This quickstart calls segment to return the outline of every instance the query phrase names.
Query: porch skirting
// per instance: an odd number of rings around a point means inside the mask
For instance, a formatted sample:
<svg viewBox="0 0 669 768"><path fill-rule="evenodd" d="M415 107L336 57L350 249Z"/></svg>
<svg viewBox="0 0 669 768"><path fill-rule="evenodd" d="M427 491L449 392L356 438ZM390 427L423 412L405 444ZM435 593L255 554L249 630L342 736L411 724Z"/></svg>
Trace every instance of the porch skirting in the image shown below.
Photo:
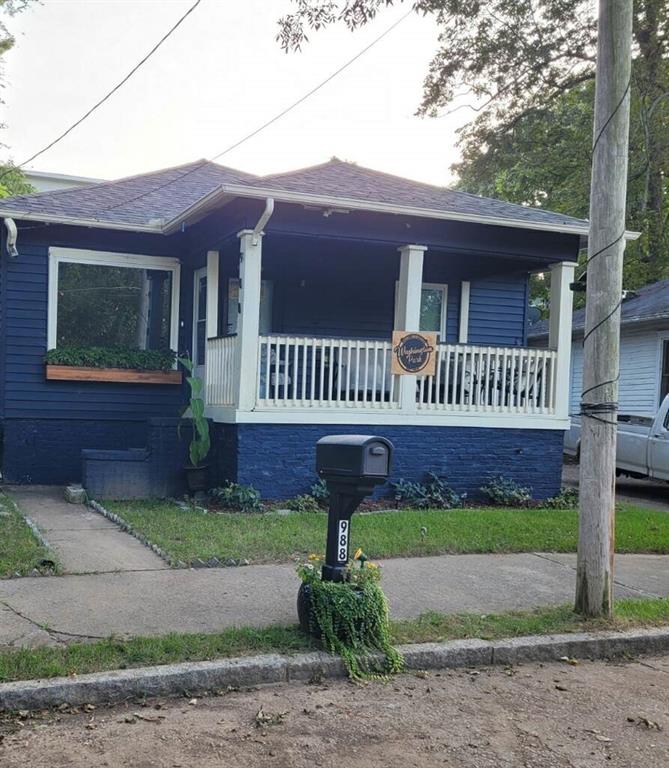
<svg viewBox="0 0 669 768"><path fill-rule="evenodd" d="M255 487L265 499L283 499L307 492L316 480L315 466L315 442L326 434L379 434L391 440L395 446L392 479L422 480L428 471L444 476L457 492L476 498L480 487L490 475L502 475L532 489L533 496L538 499L551 497L560 490L564 433L560 430L545 429L409 426L294 424L231 424L217 423L212 425L216 478L220 481L227 479ZM377 491L378 496L388 495L392 490L387 483Z"/></svg>

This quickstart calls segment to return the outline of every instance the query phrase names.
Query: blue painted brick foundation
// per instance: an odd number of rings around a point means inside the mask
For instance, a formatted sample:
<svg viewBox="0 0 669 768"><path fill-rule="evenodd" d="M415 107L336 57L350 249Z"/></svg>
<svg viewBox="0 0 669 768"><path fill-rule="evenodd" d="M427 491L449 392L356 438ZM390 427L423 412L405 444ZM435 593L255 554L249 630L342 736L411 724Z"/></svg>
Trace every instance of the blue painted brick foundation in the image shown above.
<svg viewBox="0 0 669 768"><path fill-rule="evenodd" d="M391 440L395 446L392 479L422 480L427 472L431 471L443 476L456 491L476 498L479 488L491 474L500 474L532 488L533 496L539 499L553 496L559 491L561 480L563 432L558 430L538 430L446 427L337 425L266 425L250 424L226 425L218 424L215 433L217 448L219 477L255 486L266 499L283 499L307 492L315 481L315 442L326 434L379 434ZM390 489L387 485L380 488L380 494L387 494Z"/></svg>
<svg viewBox="0 0 669 768"><path fill-rule="evenodd" d="M82 464L81 451L85 448L110 449L125 449L133 447L145 447L147 440L147 421L73 420L44 419L40 420L16 419L6 419L3 423L3 462L2 469L4 481L14 483L61 484L81 481Z"/></svg>

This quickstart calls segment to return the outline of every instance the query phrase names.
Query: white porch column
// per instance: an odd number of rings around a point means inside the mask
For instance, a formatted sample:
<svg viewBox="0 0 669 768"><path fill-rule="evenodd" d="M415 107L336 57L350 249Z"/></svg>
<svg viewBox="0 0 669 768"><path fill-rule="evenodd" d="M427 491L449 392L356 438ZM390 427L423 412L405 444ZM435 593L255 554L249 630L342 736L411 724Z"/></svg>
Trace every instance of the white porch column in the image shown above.
<svg viewBox="0 0 669 768"><path fill-rule="evenodd" d="M237 329L236 378L236 399L238 411L251 411L255 408L258 370L258 349L261 285L262 245L262 233L254 235L253 230L243 230L237 235L240 239L239 296L239 312Z"/></svg>
<svg viewBox="0 0 669 768"><path fill-rule="evenodd" d="M207 309L206 320L206 334L207 338L212 338L218 336L218 313L219 309L218 305L219 293L219 251L207 251L207 294L206 305Z"/></svg>
<svg viewBox="0 0 669 768"><path fill-rule="evenodd" d="M400 255L400 263L396 323L396 330L409 331L420 331L420 314L424 252L427 250L426 246L411 244L399 248ZM416 411L416 383L417 377L413 375L404 375L399 378L399 401L401 410L407 412Z"/></svg>
<svg viewBox="0 0 669 768"><path fill-rule="evenodd" d="M569 414L570 382L570 369L572 338L572 320L573 294L569 286L574 280L574 271L577 266L577 262L562 262L551 265L550 307L549 324L549 349L557 351L557 367L555 379L555 388L556 417L561 418L567 418Z"/></svg>

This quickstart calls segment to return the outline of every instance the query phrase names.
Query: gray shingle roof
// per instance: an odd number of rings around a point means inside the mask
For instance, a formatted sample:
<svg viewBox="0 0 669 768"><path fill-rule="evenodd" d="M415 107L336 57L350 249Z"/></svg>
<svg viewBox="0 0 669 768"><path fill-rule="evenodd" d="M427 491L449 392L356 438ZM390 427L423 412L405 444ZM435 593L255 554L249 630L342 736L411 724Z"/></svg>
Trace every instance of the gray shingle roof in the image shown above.
<svg viewBox="0 0 669 768"><path fill-rule="evenodd" d="M259 177L252 182L252 186L310 194L329 195L364 201L369 201L476 216L514 220L537 224L588 226L583 220L550 211L518 205L407 179L335 159L326 163L291 172Z"/></svg>
<svg viewBox="0 0 669 768"><path fill-rule="evenodd" d="M521 206L410 180L334 159L326 163L297 171L260 177L202 160L178 167L79 188L19 196L0 200L0 215L55 221L77 220L111 226L160 230L162 224L176 220L200 200L220 189L221 204L227 199L226 186L244 187L247 196L257 189L259 198L267 190L378 204L432 211L448 216L508 221L535 228L577 227L581 231L587 231L587 223L575 218L539 209Z"/></svg>
<svg viewBox="0 0 669 768"><path fill-rule="evenodd" d="M622 325L669 319L669 278L648 285L627 294L622 304L621 313L621 321ZM585 307L574 311L572 318L572 329L577 332L582 331L585 325ZM532 326L528 334L530 338L539 338L548 334L548 322L544 320Z"/></svg>
<svg viewBox="0 0 669 768"><path fill-rule="evenodd" d="M32 217L45 216L46 221L53 217L97 221L117 225L127 225L131 227L154 226L160 221L169 221L225 183L245 184L257 178L250 174L229 168L204 160L200 160L185 165L74 189L66 189L12 197L0 200L0 212L4 215L28 214Z"/></svg>

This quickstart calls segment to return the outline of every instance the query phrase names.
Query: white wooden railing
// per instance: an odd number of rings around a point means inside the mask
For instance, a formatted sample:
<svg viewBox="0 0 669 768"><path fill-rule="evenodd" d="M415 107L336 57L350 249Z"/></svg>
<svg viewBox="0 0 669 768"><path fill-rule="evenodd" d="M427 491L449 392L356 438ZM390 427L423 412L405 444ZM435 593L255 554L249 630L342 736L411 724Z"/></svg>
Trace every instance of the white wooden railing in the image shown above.
<svg viewBox="0 0 669 768"><path fill-rule="evenodd" d="M398 391L398 377L391 375L391 341L360 340L285 336L263 336L259 341L258 407L342 408L395 409L399 408Z"/></svg>
<svg viewBox="0 0 669 768"><path fill-rule="evenodd" d="M206 405L225 406L235 406L235 393L234 389L235 381L235 360L237 348L237 335L226 336L208 339L206 349Z"/></svg>
<svg viewBox="0 0 669 768"><path fill-rule="evenodd" d="M510 347L488 347L465 345L438 345L435 376L418 377L417 406L421 410L478 412L551 414L555 412L555 379L557 367L557 352L551 350Z"/></svg>
<svg viewBox="0 0 669 768"><path fill-rule="evenodd" d="M256 390L256 408L261 409L283 408L400 410L400 377L391 373L391 341L270 335L259 338ZM434 376L417 376L415 409L420 412L451 413L484 413L553 415L556 411L557 352L551 350L484 346L440 344L437 349L436 371ZM237 336L208 339L206 365L207 405L231 407L235 405L235 382L234 369L237 349Z"/></svg>

